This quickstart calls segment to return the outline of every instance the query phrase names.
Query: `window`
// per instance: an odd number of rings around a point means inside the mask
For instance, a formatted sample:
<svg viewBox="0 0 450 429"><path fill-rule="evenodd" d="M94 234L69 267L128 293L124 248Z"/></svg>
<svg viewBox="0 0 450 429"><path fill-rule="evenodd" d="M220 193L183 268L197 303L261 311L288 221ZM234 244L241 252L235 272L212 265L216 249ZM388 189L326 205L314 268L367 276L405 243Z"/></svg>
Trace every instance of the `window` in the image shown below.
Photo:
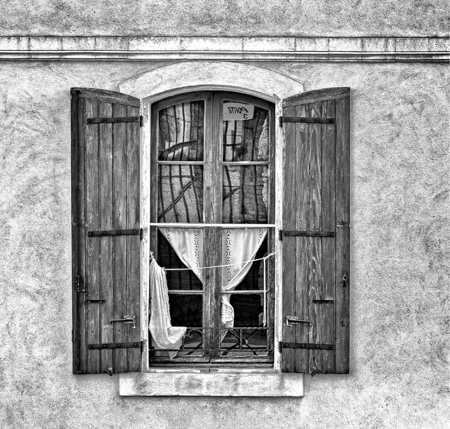
<svg viewBox="0 0 450 429"><path fill-rule="evenodd" d="M150 246L159 264L166 268L172 326L187 326L187 332L182 339L181 350L175 355L151 350L150 362L154 365L160 363L235 363L270 364L273 360L273 324L274 212L274 108L272 103L243 94L211 91L185 94L160 101L152 106L151 179L152 194L156 196L151 203L151 229ZM193 242L191 246L196 270L189 270L177 254L189 252L186 240ZM180 235L179 244L174 234ZM243 263L255 259L253 263Z"/></svg>
<svg viewBox="0 0 450 429"><path fill-rule="evenodd" d="M251 365L271 365L272 356L283 372L330 373L349 373L349 198L349 88L333 88L308 92L285 99L278 105L283 113L275 119L273 104L252 97L219 91L178 96L152 105L151 138L146 130L140 143L140 100L120 93L95 89L73 88L72 93L72 212L74 373L132 372L141 371L148 321L142 319L142 307L148 302L141 288L140 256L146 243L155 250L155 258L168 269L180 267L180 256L169 242L166 227L204 231L204 251L199 263L200 267L222 265L224 230L261 228L269 231L252 259L276 254L267 260L266 271L254 263L245 280L230 294L230 302L235 310L235 324L219 334L211 333L221 329L223 285L219 269L206 269L207 281L203 282L188 271L168 271L172 322L191 328L199 328L185 343L195 349L181 351L173 361L154 352L152 365L219 365L251 361ZM234 106L254 106L253 119L223 120L224 105ZM145 177L149 169L151 178L151 204L141 206L141 171ZM152 145L152 161L145 164L140 157L140 145ZM264 272L267 286L267 302L261 304L261 276ZM149 210L150 224L142 224L141 214ZM263 336L249 338L253 331L264 331ZM245 150L246 138L257 150ZM238 328L251 323L248 333ZM244 338L254 349L244 346ZM279 137L274 145L273 133Z"/></svg>

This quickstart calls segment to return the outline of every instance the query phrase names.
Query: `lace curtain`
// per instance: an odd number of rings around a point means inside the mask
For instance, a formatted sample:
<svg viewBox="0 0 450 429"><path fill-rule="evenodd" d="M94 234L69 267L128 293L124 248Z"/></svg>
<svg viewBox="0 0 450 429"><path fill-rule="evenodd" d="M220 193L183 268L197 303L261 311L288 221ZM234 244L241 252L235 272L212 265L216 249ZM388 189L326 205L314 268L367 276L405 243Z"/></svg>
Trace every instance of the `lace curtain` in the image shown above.
<svg viewBox="0 0 450 429"><path fill-rule="evenodd" d="M257 252L267 234L267 228L232 228L223 230L222 243L222 281L221 290L225 292L234 290L245 277L250 269ZM186 332L186 328L180 327L175 328L171 326L168 299L167 281L164 270L152 260L150 270L152 298L150 328L156 348L165 349L171 348L176 349L180 347L182 335ZM202 267L203 259L203 241L204 229L167 228L161 227L159 229L166 238L180 259L204 284ZM223 327L230 328L234 326L234 310L230 302L231 294L221 294L221 322ZM222 340L226 333L222 333Z"/></svg>

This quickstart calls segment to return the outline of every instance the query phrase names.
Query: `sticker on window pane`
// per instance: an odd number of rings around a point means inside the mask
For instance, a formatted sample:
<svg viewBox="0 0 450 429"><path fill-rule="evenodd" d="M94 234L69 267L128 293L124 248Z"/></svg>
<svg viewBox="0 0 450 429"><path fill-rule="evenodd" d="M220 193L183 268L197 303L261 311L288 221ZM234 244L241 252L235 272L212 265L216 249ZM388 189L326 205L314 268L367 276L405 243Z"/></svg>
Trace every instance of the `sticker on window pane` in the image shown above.
<svg viewBox="0 0 450 429"><path fill-rule="evenodd" d="M235 102L225 102L223 105L223 121L240 120L249 120L253 119L254 111L254 105L247 104Z"/></svg>

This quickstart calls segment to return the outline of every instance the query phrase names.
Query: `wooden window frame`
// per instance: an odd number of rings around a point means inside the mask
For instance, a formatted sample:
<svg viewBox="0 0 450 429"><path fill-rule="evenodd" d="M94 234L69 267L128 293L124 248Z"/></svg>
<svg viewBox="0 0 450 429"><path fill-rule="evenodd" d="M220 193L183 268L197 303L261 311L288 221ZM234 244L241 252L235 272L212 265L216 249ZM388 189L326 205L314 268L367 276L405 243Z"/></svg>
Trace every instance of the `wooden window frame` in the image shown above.
<svg viewBox="0 0 450 429"><path fill-rule="evenodd" d="M269 115L269 155L267 163L269 179L267 225L275 226L275 107L274 103L246 94L228 91L215 91L211 90L185 93L171 96L153 103L149 109L151 113L149 141L150 147L150 195L158 195L157 184L158 170L158 111L178 103L204 100L204 162L195 162L204 166L203 187L205 192L204 199L203 222L207 224L222 224L222 173L224 165L255 165L259 162L239 161L229 162L223 161L223 152L222 137L223 133L222 104L224 100L233 100L254 105L267 110ZM273 260L267 264L267 284L271 286L267 298L267 316L270 321L268 335L270 352L268 358L221 358L208 350L208 359L191 358L172 363L166 359L149 359L149 367L165 366L188 367L194 366L209 367L243 366L273 367L274 332L275 292L275 264ZM220 327L220 269L208 270L209 284L215 283L215 287L202 289L203 303L203 327L212 324ZM215 245L221 232L222 227L207 227L205 231L205 243L211 243L205 250L205 266L215 265L220 258L220 246ZM150 249L157 249L157 227L152 225L149 229L149 239ZM268 249L273 253L275 246L275 227L269 227L267 238ZM150 224L157 223L157 203L153 198L150 202ZM211 201L212 210L205 209L206 201ZM209 346L210 336L206 337L206 346ZM188 160L184 165L191 165Z"/></svg>

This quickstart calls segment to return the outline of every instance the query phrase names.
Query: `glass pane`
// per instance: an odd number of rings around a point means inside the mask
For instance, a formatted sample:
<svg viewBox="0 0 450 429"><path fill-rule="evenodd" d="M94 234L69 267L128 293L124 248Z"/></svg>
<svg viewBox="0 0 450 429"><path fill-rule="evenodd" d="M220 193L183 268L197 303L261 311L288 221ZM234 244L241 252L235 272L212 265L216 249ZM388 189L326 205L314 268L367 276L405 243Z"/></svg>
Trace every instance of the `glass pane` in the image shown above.
<svg viewBox="0 0 450 429"><path fill-rule="evenodd" d="M195 101L176 104L159 111L159 132L158 155L158 160L171 161L175 160L188 161L203 161L204 129L204 101Z"/></svg>
<svg viewBox="0 0 450 429"><path fill-rule="evenodd" d="M268 185L268 166L224 166L223 191L223 208L222 221L225 223L267 223Z"/></svg>
<svg viewBox="0 0 450 429"><path fill-rule="evenodd" d="M196 165L159 165L158 170L158 191L159 195L158 202L158 222L171 222L198 223L202 222L203 204L203 167Z"/></svg>
<svg viewBox="0 0 450 429"><path fill-rule="evenodd" d="M162 233L158 231L158 264L165 268L184 268L180 271L166 271L168 290L202 290L203 287L201 282L195 274L190 270L184 270L186 267L181 261L172 247Z"/></svg>
<svg viewBox="0 0 450 429"><path fill-rule="evenodd" d="M224 120L223 135L223 145L224 161L268 161L269 153L269 128L268 111L264 109L254 106L254 113L252 119L244 120Z"/></svg>
<svg viewBox="0 0 450 429"><path fill-rule="evenodd" d="M202 326L202 296L198 295L178 295L170 294L169 297L170 314L172 326L197 327Z"/></svg>

